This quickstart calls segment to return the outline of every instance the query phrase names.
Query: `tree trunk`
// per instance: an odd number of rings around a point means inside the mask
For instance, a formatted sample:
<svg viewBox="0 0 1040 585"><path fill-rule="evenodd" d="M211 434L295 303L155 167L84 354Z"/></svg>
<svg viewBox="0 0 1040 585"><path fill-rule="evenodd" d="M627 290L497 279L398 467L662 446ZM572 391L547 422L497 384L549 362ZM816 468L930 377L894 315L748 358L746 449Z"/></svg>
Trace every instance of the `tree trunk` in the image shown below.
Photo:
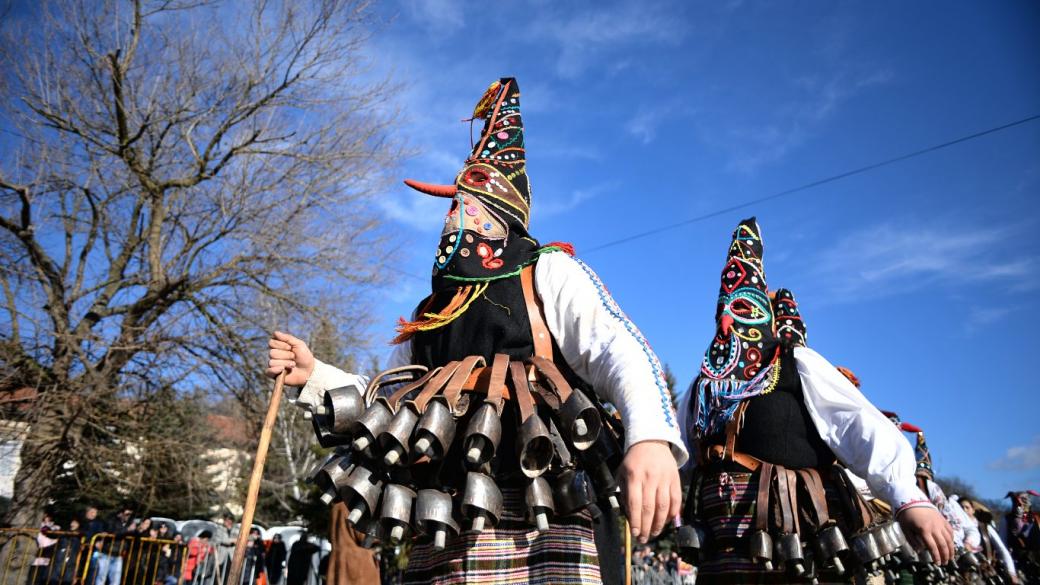
<svg viewBox="0 0 1040 585"><path fill-rule="evenodd" d="M60 454L64 450L57 448L56 442L62 431L62 426L58 420L45 414L30 426L21 450L21 463L15 477L12 499L5 520L6 524L13 527L33 527L38 526L52 490L54 479L61 469L62 461Z"/></svg>

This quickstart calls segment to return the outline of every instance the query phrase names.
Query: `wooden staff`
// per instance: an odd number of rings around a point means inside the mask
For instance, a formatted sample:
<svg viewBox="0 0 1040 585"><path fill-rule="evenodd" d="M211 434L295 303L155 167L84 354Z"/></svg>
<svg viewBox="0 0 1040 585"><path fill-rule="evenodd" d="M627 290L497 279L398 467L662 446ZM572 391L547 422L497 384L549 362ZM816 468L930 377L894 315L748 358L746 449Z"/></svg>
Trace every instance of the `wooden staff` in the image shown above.
<svg viewBox="0 0 1040 585"><path fill-rule="evenodd" d="M240 585L240 581L248 538L251 528L263 472L282 395L286 370L285 369L277 376L270 402L261 432L249 485L245 504L228 579L225 585Z"/></svg>
<svg viewBox="0 0 1040 585"><path fill-rule="evenodd" d="M625 544L625 585L631 585L632 571L632 554L631 529L628 519L626 517L624 522Z"/></svg>

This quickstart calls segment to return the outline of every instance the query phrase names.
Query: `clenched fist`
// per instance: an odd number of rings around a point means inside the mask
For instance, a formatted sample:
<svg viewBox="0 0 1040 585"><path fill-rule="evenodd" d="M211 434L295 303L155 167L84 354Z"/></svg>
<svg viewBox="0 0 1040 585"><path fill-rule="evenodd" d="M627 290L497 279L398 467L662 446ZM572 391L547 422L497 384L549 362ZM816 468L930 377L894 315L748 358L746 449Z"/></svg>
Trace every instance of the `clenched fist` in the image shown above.
<svg viewBox="0 0 1040 585"><path fill-rule="evenodd" d="M286 371L285 384L292 386L303 386L308 381L315 367L315 358L305 342L292 335L276 331L269 341L269 360L266 375L272 378L276 377L284 370Z"/></svg>

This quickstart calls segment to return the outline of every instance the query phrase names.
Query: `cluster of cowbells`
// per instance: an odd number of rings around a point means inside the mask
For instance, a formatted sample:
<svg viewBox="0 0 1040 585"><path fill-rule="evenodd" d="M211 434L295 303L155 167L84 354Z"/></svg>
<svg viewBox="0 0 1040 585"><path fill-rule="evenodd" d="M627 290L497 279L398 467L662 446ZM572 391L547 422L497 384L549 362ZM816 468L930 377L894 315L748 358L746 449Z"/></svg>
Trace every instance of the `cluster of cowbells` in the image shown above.
<svg viewBox="0 0 1040 585"><path fill-rule="evenodd" d="M947 567L936 564L927 550L917 551L907 540L898 522L876 514L849 484L838 481L837 488L847 498L848 510L852 515L852 535L847 538L838 524L828 516L820 475L814 471L791 471L765 464L760 475L767 484L759 486L759 496L756 500L756 522L749 543L749 557L767 571L781 571L800 579L816 580L823 571L844 575L854 573L864 576L881 575L888 582L898 582L901 571L911 572L918 583L942 583L966 574L979 572L979 561L974 553L965 550ZM696 564L711 545L697 521L678 528L676 539L678 547L685 561ZM811 484L805 488L811 504L799 506L798 481ZM799 527L798 517L815 519L815 525L802 521ZM775 525L769 526L773 515L781 518ZM776 490L774 480L784 486ZM835 476L845 478L840 471ZM804 480L795 479L801 473Z"/></svg>
<svg viewBox="0 0 1040 585"><path fill-rule="evenodd" d="M348 522L367 536L366 541L384 540L394 544L409 536L430 536L436 548L443 548L448 537L457 535L464 528L476 532L497 524L503 512L503 495L490 472L502 435L502 417L505 401L516 400L518 419L515 460L525 482L526 519L540 531L548 529L550 516L576 513L602 499L617 507L617 484L610 470L619 458L619 429L603 423L602 409L578 389L572 389L551 361L535 357L524 364L498 354L489 368L480 356L473 356L430 370L422 366L408 366L379 373L366 388L354 385L331 389L308 407L320 445L337 449L311 473L311 479L322 491L325 504L340 500L349 508ZM459 440L466 476L461 493L436 482L424 485L408 472L413 466L441 461Z"/></svg>

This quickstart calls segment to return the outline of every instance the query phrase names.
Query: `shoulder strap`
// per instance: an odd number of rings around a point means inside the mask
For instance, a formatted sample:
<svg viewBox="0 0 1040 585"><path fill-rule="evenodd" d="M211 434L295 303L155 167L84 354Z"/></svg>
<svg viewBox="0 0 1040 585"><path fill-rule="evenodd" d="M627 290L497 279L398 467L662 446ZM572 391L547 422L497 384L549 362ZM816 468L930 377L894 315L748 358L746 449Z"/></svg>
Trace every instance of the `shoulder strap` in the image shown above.
<svg viewBox="0 0 1040 585"><path fill-rule="evenodd" d="M552 361L552 343L550 334L545 321L542 303L536 292L534 284L534 263L525 267L521 272L521 282L533 339L535 356L544 358Z"/></svg>

